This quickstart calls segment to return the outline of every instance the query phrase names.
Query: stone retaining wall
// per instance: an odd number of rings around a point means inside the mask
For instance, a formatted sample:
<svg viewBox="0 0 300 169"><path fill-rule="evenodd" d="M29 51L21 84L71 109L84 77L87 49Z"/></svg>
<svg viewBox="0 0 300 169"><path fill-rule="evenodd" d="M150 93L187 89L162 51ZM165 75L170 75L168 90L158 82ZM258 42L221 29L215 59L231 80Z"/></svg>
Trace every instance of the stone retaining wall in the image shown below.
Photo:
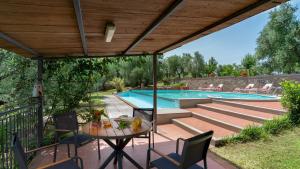
<svg viewBox="0 0 300 169"><path fill-rule="evenodd" d="M217 77L197 78L186 78L181 80L182 82L186 82L188 85L190 89L197 89L200 87L206 87L210 84L212 83L216 86L221 83L224 84L224 91L232 91L233 89L238 87L243 88L248 84L250 83L254 83L256 85L253 87L257 87L259 88L263 86L267 83L273 83L273 87L278 87L280 82L284 80L293 80L300 81L300 74L289 74L287 75L266 75L250 77Z"/></svg>

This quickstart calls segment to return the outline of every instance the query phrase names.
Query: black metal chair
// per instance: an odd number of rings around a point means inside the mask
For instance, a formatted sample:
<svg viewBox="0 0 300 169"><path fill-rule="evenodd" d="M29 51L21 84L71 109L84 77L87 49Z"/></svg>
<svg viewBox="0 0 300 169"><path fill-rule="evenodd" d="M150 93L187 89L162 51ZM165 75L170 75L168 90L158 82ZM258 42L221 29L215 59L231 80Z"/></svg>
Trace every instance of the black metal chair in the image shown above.
<svg viewBox="0 0 300 169"><path fill-rule="evenodd" d="M203 160L204 162L204 169L207 169L207 154L210 143L211 140L213 135L213 131L208 131L208 132L195 136L185 140L181 138L177 139L176 149L176 153L171 153L167 155L165 155L162 153L152 148L149 149L147 155L147 169L154 167L158 168L159 169L203 169L202 167L196 164L198 162ZM161 156L162 157L158 159L150 162L151 152L152 151ZM179 145L179 140L183 140L184 142L181 155L178 153Z"/></svg>
<svg viewBox="0 0 300 169"><path fill-rule="evenodd" d="M79 133L79 125L76 112L75 111L71 111L66 113L54 115L53 118L55 125L55 142L59 143L60 144L66 144L68 149L68 157L70 157L70 144L73 144L75 148L75 156L77 156L77 148L82 146L92 141L94 139L87 135ZM100 146L99 139L97 139L98 145L98 156L99 160L101 158L100 151ZM53 161L55 162L56 160L57 146L58 145L54 146L54 156Z"/></svg>
<svg viewBox="0 0 300 169"><path fill-rule="evenodd" d="M154 134L153 130L154 116L154 109L152 108L133 108L133 117L139 117L148 121L151 122L152 126L152 128L150 132L145 135L143 135L135 137L136 138L148 138L149 143L148 145L150 149L151 141L151 136L152 138L152 145L154 148ZM132 139L132 145L134 148L134 139Z"/></svg>
<svg viewBox="0 0 300 169"><path fill-rule="evenodd" d="M44 149L51 147L53 145L42 147L32 150L29 151L25 153L23 148L18 138L17 134L14 134L12 142L12 147L14 154L15 159L20 169L28 169L27 163L26 160L26 154L31 153ZM41 169L45 168L46 169L83 169L83 163L82 158L74 156L76 157L69 158L56 163L50 164L39 168ZM79 163L81 165L78 165L78 161Z"/></svg>

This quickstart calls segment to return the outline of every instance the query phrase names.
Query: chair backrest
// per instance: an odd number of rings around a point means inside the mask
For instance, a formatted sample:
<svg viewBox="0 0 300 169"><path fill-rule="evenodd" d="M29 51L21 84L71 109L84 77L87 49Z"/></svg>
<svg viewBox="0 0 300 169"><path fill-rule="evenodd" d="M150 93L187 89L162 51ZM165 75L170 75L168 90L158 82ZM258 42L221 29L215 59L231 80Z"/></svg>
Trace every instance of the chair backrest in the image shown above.
<svg viewBox="0 0 300 169"><path fill-rule="evenodd" d="M263 90L267 90L271 89L273 84L272 83L269 83L265 84L262 88Z"/></svg>
<svg viewBox="0 0 300 169"><path fill-rule="evenodd" d="M254 84L249 84L244 88L246 89L250 89L254 87Z"/></svg>
<svg viewBox="0 0 300 169"><path fill-rule="evenodd" d="M77 115L75 111L71 111L69 112L65 112L67 113L53 115L53 117L56 129L69 130L74 131L78 130L78 124Z"/></svg>
<svg viewBox="0 0 300 169"><path fill-rule="evenodd" d="M180 168L185 169L189 168L190 167L200 161L206 158L208 149L213 135L213 131L208 131L208 132L198 135L197 135L186 140L185 141L184 143L180 161Z"/></svg>
<svg viewBox="0 0 300 169"><path fill-rule="evenodd" d="M133 117L141 117L141 118L151 122L154 120L154 109L152 108L133 108Z"/></svg>
<svg viewBox="0 0 300 169"><path fill-rule="evenodd" d="M26 162L26 156L24 150L18 137L16 133L13 135L12 146L12 147L14 154L15 159L18 164L19 168L22 169L27 169Z"/></svg>

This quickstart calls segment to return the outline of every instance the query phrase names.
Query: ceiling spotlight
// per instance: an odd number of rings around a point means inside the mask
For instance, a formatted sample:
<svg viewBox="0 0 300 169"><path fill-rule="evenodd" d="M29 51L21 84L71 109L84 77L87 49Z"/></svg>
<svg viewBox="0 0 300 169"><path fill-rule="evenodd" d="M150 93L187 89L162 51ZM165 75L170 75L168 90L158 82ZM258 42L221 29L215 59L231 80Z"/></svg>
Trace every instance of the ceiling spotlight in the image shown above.
<svg viewBox="0 0 300 169"><path fill-rule="evenodd" d="M106 27L105 38L106 43L107 42L111 42L116 29L116 26L112 23L107 23Z"/></svg>

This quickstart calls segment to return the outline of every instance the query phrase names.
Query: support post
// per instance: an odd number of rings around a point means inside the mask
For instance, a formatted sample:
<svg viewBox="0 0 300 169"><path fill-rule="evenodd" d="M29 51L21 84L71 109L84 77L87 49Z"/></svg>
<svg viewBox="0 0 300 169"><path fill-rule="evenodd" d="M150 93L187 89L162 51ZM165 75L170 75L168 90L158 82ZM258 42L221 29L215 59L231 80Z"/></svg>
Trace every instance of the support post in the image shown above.
<svg viewBox="0 0 300 169"><path fill-rule="evenodd" d="M156 134L157 130L157 55L156 52L153 56L153 60L152 58L153 64L153 71L152 69L153 75L152 73L153 77L153 101L154 117L154 129L153 129Z"/></svg>
<svg viewBox="0 0 300 169"><path fill-rule="evenodd" d="M38 146L42 146L43 134L43 95L41 92L37 98L38 104L37 114L38 112L38 129L37 133L38 137ZM40 57L37 61L37 82L42 88L43 84L43 59L41 58Z"/></svg>

